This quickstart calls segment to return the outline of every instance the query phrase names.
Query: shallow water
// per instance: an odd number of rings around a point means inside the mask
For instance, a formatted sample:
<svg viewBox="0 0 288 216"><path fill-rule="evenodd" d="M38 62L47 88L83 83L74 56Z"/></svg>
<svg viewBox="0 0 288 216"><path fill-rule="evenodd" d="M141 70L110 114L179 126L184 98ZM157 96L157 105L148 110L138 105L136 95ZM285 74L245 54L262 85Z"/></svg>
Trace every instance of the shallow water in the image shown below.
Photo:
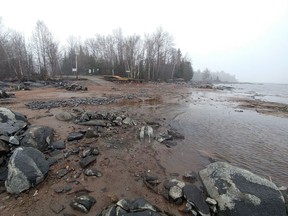
<svg viewBox="0 0 288 216"><path fill-rule="evenodd" d="M265 83L267 84L235 84L227 85L234 88L232 91L236 94L238 94L250 97L264 101L276 102L279 103L288 104L288 84L269 84Z"/></svg>
<svg viewBox="0 0 288 216"><path fill-rule="evenodd" d="M179 145L170 150L170 155L163 161L172 169L181 166L180 171L195 169L198 171L210 162L204 158L213 158L217 160L224 160L253 172L269 179L270 177L276 183L287 186L288 172L288 137L287 133L288 125L288 119L260 114L254 111L244 110L244 112L236 112L231 103L225 103L210 98L215 98L215 92L210 95L205 93L203 97L194 94L194 98L200 98L198 102L192 103L185 106L172 107L162 114L173 117L169 124L178 129L185 134L185 140L179 143Z"/></svg>

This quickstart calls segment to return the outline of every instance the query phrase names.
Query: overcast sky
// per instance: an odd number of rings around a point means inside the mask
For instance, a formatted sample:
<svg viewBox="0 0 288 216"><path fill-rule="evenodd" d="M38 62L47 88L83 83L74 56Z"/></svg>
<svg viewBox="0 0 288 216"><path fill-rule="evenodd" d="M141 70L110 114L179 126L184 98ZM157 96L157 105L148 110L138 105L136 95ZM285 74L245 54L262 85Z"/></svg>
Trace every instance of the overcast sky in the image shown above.
<svg viewBox="0 0 288 216"><path fill-rule="evenodd" d="M109 34L115 29L122 28L124 35L152 33L160 26L174 36L176 46L191 57L194 70L207 68L214 72L222 70L231 74L235 74L238 81L288 83L288 0L154 0L84 0L80 1L70 0L0 0L0 16L5 26L24 33L26 37L30 36L38 20L42 20L59 41L64 43L70 35L79 36L83 39L93 37L96 33Z"/></svg>

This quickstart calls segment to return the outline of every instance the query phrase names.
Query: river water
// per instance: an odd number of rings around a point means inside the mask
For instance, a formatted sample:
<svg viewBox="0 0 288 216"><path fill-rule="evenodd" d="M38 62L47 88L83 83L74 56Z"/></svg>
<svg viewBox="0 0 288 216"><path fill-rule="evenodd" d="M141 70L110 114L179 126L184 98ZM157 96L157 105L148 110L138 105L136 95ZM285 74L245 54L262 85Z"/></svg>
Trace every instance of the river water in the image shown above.
<svg viewBox="0 0 288 216"><path fill-rule="evenodd" d="M262 85L248 86L239 86L242 88L234 89L233 91L215 92L196 91L192 90L191 98L192 102L186 105L173 106L169 109L165 108L162 114L172 116L171 125L185 134L185 140L181 141L177 146L170 150L168 154L162 158L163 161L170 170L177 172L181 166L180 171L191 170L199 171L212 161L206 159L211 158L218 160L227 161L237 166L247 169L280 185L287 186L288 174L288 119L274 116L261 114L251 110L245 110L242 112L237 112L236 105L227 99L240 94L247 97L262 97L263 101L268 99ZM288 101L287 86L286 92L268 92L272 101ZM258 88L263 90L254 90Z"/></svg>

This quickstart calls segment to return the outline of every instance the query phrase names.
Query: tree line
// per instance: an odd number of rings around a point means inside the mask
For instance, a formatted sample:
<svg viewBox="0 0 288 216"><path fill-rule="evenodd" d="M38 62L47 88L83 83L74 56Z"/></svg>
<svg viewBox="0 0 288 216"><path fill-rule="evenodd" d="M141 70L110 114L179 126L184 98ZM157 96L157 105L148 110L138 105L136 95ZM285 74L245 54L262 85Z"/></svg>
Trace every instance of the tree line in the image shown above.
<svg viewBox="0 0 288 216"><path fill-rule="evenodd" d="M66 46L61 46L60 44L43 21L37 21L36 25L28 42L22 33L12 30L7 30L0 21L0 76L1 80L10 78L19 80L37 78L47 79L48 77L52 77L66 75L76 75L75 69L77 68L77 75L85 74L100 75L112 75L127 76L136 79L143 79L147 81L166 81L179 78L190 81L193 76L193 70L191 61L187 56L183 55L180 49L175 47L173 36L160 27L154 32L143 37L137 34L126 36L125 37L121 29L114 30L112 34L106 35L96 34L93 38L88 38L83 41L73 36L68 37ZM72 68L75 68L73 72Z"/></svg>
<svg viewBox="0 0 288 216"><path fill-rule="evenodd" d="M197 82L208 83L213 83L228 82L233 83L238 81L235 76L236 75L231 75L222 71L217 71L213 72L206 68L204 71L198 70L194 72L193 81Z"/></svg>

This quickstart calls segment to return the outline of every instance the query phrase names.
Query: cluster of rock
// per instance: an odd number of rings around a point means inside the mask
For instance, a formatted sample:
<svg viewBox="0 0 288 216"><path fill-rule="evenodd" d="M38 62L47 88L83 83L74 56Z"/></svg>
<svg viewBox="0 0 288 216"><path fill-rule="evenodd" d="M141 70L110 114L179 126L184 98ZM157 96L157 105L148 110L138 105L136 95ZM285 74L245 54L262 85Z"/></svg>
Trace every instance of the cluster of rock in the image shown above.
<svg viewBox="0 0 288 216"><path fill-rule="evenodd" d="M137 98L137 96L135 95L124 95L126 96L108 97L96 97L78 98L74 98L62 100L58 100L40 101L32 101L25 104L29 109L37 110L40 109L48 109L62 107L76 107L80 105L105 105L109 104L114 103L118 100L129 100Z"/></svg>
<svg viewBox="0 0 288 216"><path fill-rule="evenodd" d="M78 83L71 83L73 84L67 83L68 84L64 85L64 88L68 91L87 91L88 89L87 87L83 86Z"/></svg>
<svg viewBox="0 0 288 216"><path fill-rule="evenodd" d="M180 140L185 139L185 136L176 130L174 129L168 129L167 132L160 132L155 138L157 141L165 145L169 148L170 148L177 145L177 140Z"/></svg>
<svg viewBox="0 0 288 216"><path fill-rule="evenodd" d="M190 215L198 216L231 215L253 215L260 216L276 215L282 216L286 215L285 203L288 199L287 188L280 189L273 183L246 170L236 167L224 162L216 162L209 165L198 173L188 173L183 176L184 181L175 178L163 180L149 171L142 174L143 183L146 187L158 194L162 194L169 202L184 206L181 211ZM91 145L77 145L72 148L66 149L65 141L55 141L52 127L30 125L25 116L2 107L0 111L0 184L4 182L6 191L13 194L18 194L42 182L49 171L50 166L60 158L64 159L74 155L79 165L79 169L73 170L68 167L59 169L56 173L56 178L65 178L70 172L75 185L80 175L100 177L104 175L94 165L100 152L97 146ZM65 121L72 121L77 124L90 126L87 130L68 133L67 142L76 142L84 137L89 138L103 136L106 131L112 131L113 127L121 127L125 129L142 124L121 113L87 111L75 107L71 112L62 112L55 115L58 120ZM109 215L113 216L128 215L170 215L169 212L163 212L143 198L135 199L122 199L102 210L98 215ZM146 124L140 128L139 138L145 140L154 139L162 143L179 139L184 139L183 135L173 129L155 135L152 127ZM90 211L96 202L95 198L86 194L90 192L84 189L84 193L75 197L70 204L71 208L86 213ZM55 193L64 193L72 190L72 186L66 185L54 188ZM61 205L55 205L51 209L58 214L65 208ZM49 151L49 158L43 154Z"/></svg>
<svg viewBox="0 0 288 216"><path fill-rule="evenodd" d="M189 180L189 184L182 181L174 178L165 180L163 184L161 184L160 178L150 172L146 172L143 176L144 185L153 191L158 194L162 194L168 201L173 203L177 205L181 205L185 204L185 207L181 209L182 212L187 213L191 215L216 215L217 211L217 202L210 198L205 196L205 193L196 186L191 184L191 182L195 182L195 178L194 174L185 175L187 180Z"/></svg>
<svg viewBox="0 0 288 216"><path fill-rule="evenodd" d="M185 204L185 208L181 207L179 210L190 215L199 216L212 216L217 215L226 216L251 215L262 216L277 215L282 216L286 215L288 195L285 187L278 188L274 183L243 169L231 165L225 162L214 162L199 172L199 176L195 173L187 173L183 178L186 182L176 179L170 179L166 180L161 184L160 178L155 175L150 173L146 173L142 176L144 184L153 191L158 194L162 194L169 202L173 202L177 205L181 205ZM196 180L200 177L201 182ZM200 186L204 184L204 189Z"/></svg>
<svg viewBox="0 0 288 216"><path fill-rule="evenodd" d="M28 108L36 110L39 109L48 109L62 107L76 107L82 104L89 105L105 105L113 103L116 100L113 98L100 98L93 97L89 98L76 98L63 100L59 100L41 101L32 101L25 104Z"/></svg>
<svg viewBox="0 0 288 216"><path fill-rule="evenodd" d="M9 98L15 95L12 95L14 94L8 93L4 90L1 90L0 88L0 99L7 98Z"/></svg>
<svg viewBox="0 0 288 216"><path fill-rule="evenodd" d="M147 201L146 199L142 198L136 198L134 199L123 199L119 200L116 204L111 204L113 205L109 206L103 210L97 215L100 216L119 216L123 215L138 216L142 215L161 216L165 216L167 215L158 208Z"/></svg>
<svg viewBox="0 0 288 216"><path fill-rule="evenodd" d="M12 111L6 108L1 107L0 110L0 169L0 182L5 182L5 187L8 192L17 194L36 185L42 181L49 170L49 164L46 160L44 155L41 151L46 151L53 140L53 129L47 127L37 126L30 126L25 116L21 114Z"/></svg>

